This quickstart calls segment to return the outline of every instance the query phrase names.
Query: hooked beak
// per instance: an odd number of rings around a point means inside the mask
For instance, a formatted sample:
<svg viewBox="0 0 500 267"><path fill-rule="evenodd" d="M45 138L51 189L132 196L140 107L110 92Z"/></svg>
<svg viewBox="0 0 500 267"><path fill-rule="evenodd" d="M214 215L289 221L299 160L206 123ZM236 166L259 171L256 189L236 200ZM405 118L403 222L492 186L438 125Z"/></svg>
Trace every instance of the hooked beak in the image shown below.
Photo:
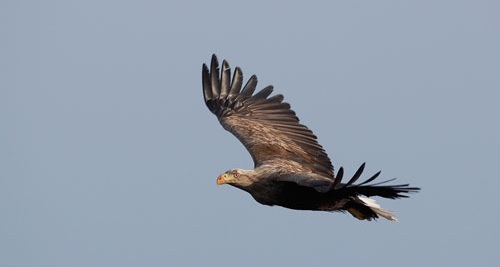
<svg viewBox="0 0 500 267"><path fill-rule="evenodd" d="M224 173L220 175L219 175L217 179L217 185L228 184L228 183L232 183L234 182L234 178L232 174Z"/></svg>
<svg viewBox="0 0 500 267"><path fill-rule="evenodd" d="M225 176L226 175L222 174L218 176L217 181L216 180L217 186L218 186L222 184L225 184L226 183Z"/></svg>

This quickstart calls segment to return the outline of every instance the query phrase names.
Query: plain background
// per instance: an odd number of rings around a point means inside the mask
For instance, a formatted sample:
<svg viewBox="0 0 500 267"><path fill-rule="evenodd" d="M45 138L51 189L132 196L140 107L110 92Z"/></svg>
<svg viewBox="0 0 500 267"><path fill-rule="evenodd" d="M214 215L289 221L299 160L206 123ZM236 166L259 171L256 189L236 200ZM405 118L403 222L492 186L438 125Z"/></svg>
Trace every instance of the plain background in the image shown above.
<svg viewBox="0 0 500 267"><path fill-rule="evenodd" d="M493 266L498 258L500 234L499 220L500 106L500 5L498 1L323 1L17 1L3 0L0 4L0 266L398 266ZM396 181L422 187L422 192L399 201L378 200L386 208L396 211L400 223L359 221L347 214L297 211L259 205L246 193L229 186L215 187L216 176L230 168L253 168L251 158L236 138L224 131L202 102L201 63L210 61L212 53L243 69L246 78L257 73L260 88L272 83L297 113L303 123L313 130L337 167L344 166L350 176L362 162L367 161L366 177L381 169L383 179L398 177Z"/></svg>

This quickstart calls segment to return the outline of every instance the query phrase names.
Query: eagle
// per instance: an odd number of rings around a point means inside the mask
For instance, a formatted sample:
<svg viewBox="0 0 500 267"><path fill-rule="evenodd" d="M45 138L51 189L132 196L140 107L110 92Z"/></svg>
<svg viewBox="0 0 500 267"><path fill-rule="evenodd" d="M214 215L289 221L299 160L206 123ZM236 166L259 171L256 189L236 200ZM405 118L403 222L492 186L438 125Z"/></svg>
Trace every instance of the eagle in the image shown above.
<svg viewBox="0 0 500 267"><path fill-rule="evenodd" d="M311 130L301 123L289 103L284 102L284 97L280 94L272 95L273 86L268 86L255 93L257 85L257 77L252 75L243 87L243 71L237 66L231 79L231 69L227 61L223 60L221 70L217 57L213 54L209 70L205 63L202 67L202 83L204 99L207 107L218 119L224 129L230 132L246 147L254 162L254 170L246 170L237 168L229 170L217 177L217 185L228 184L248 192L258 203L271 206L276 205L295 210L332 211L348 212L360 220L375 220L380 216L392 221L398 221L391 211L384 209L369 197L376 196L392 199L406 198L408 193L417 192L421 189L408 184L386 185L395 179L375 183L371 183L380 175L380 171L363 182L357 183L365 167L364 162L347 182L343 182L344 171L341 166L335 175L334 168L327 154Z"/></svg>

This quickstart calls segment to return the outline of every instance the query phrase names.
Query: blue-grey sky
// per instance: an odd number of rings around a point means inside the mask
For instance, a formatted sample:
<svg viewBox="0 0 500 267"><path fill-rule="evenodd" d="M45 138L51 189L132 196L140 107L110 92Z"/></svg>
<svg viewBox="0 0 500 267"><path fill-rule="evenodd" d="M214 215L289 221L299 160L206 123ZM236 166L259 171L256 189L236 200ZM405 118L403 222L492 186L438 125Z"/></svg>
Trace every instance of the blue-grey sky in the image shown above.
<svg viewBox="0 0 500 267"><path fill-rule="evenodd" d="M0 67L0 266L12 266L401 266L490 266L496 262L500 240L499 213L500 113L500 5L498 1L246 1L4 1L0 3L1 20ZM382 179L397 177L400 182L422 187L422 192L402 201L378 200L385 208L395 211L400 223L359 221L347 214L297 211L259 205L248 194L230 186L216 186L216 176L230 168L253 168L251 158L238 140L224 130L204 105L201 89L201 64L209 61L212 53L243 69L246 78L257 73L260 88L272 83L297 113L303 123L313 130L337 167L344 166L348 176L363 162L367 161L366 176L382 169Z"/></svg>

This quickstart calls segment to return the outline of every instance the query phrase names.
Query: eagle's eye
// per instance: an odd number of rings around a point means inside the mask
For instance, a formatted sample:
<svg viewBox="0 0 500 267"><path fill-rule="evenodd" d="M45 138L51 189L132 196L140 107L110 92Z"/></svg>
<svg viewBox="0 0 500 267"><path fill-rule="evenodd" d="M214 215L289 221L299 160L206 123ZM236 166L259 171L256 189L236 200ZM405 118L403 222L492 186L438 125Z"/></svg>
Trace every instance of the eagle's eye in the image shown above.
<svg viewBox="0 0 500 267"><path fill-rule="evenodd" d="M233 173L232 173L235 179L236 178L237 178L239 174L237 171L233 171Z"/></svg>

